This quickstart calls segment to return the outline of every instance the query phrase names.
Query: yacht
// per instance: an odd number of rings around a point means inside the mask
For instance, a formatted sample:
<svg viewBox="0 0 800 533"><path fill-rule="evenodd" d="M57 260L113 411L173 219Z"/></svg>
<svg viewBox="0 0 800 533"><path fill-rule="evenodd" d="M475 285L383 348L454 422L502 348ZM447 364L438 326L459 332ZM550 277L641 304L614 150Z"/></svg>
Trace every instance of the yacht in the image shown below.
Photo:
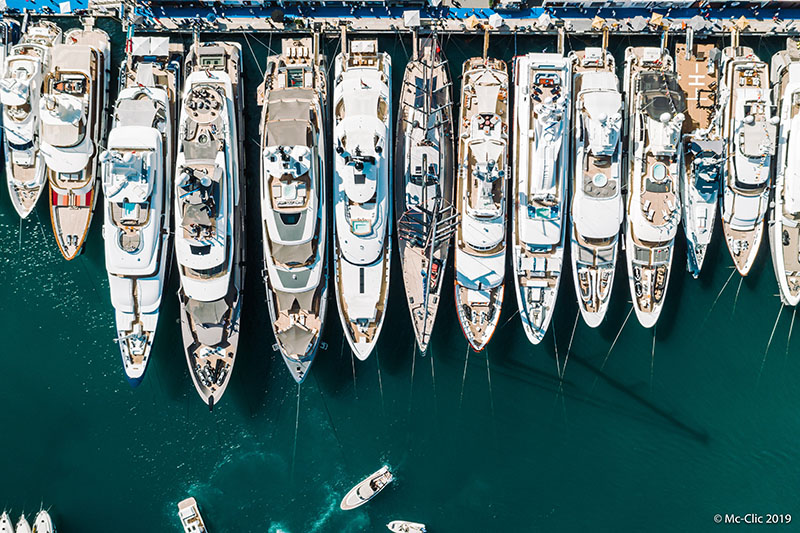
<svg viewBox="0 0 800 533"><path fill-rule="evenodd" d="M34 208L44 188L46 179L44 159L39 149L39 107L44 77L50 66L50 50L53 45L60 43L62 37L60 28L51 22L43 21L28 27L21 43L12 48L5 61L5 73L0 82L0 101L3 105L2 128L5 132L4 141L6 174L10 198L15 209L21 218L26 218Z"/></svg>
<svg viewBox="0 0 800 533"><path fill-rule="evenodd" d="M97 196L97 175L98 157L106 132L110 55L109 35L88 25L83 29L73 29L65 33L64 44L56 44L51 50L51 68L45 77L40 107L40 127L39 140L46 167L46 172L50 187L50 213L57 244L63 256L68 260L75 258L81 250L88 232Z"/></svg>
<svg viewBox="0 0 800 533"><path fill-rule="evenodd" d="M258 92L259 103L262 107L261 130L261 207L265 281L270 317L278 348L293 378L300 384L305 379L319 346L327 308L327 215L325 135L327 90L325 57L319 54L318 35L313 38L288 38L282 40L282 54L268 57L265 78Z"/></svg>
<svg viewBox="0 0 800 533"><path fill-rule="evenodd" d="M178 503L178 513L184 533L209 533L199 510L199 507L194 497L190 497Z"/></svg>
<svg viewBox="0 0 800 533"><path fill-rule="evenodd" d="M517 302L524 330L531 343L538 344L546 333L553 315L562 269L566 231L565 217L570 166L570 128L572 76L572 60L557 53L531 53L515 58L514 65L514 160L512 223L512 248Z"/></svg>
<svg viewBox="0 0 800 533"><path fill-rule="evenodd" d="M425 524L401 520L396 520L387 524L388 529L396 533L426 533L427 531Z"/></svg>
<svg viewBox="0 0 800 533"><path fill-rule="evenodd" d="M363 480L349 491L343 499L340 505L342 510L351 510L361 506L368 502L391 483L394 479L393 475L390 471L388 466L385 465L370 476Z"/></svg>
<svg viewBox="0 0 800 533"><path fill-rule="evenodd" d="M24 514L22 514L19 519L16 525L15 530L16 533L32 533L31 527Z"/></svg>
<svg viewBox="0 0 800 533"><path fill-rule="evenodd" d="M795 306L800 302L800 46L800 41L795 38L787 38L786 50L778 52L771 60L771 71L775 100L780 110L780 126L777 137L776 176L774 199L770 207L769 216L770 220L767 226L773 265L780 290L781 301L786 305Z"/></svg>
<svg viewBox="0 0 800 533"><path fill-rule="evenodd" d="M182 333L187 361L196 390L211 409L222 397L233 369L239 337L240 317L244 283L245 235L244 221L245 209L242 134L243 89L241 82L241 46L235 43L221 42L195 42L187 55L178 129L174 198L175 256L178 264L181 286L179 293Z"/></svg>
<svg viewBox="0 0 800 533"><path fill-rule="evenodd" d="M681 216L679 190L682 149L680 136L686 108L684 96L679 86L672 58L665 49L651 47L627 48L625 71L626 129L628 137L627 160L628 185L626 207L625 240L626 258L631 295L638 320L645 327L652 327L656 324L664 303L673 256L673 247Z"/></svg>
<svg viewBox="0 0 800 533"><path fill-rule="evenodd" d="M32 533L54 533L55 529L54 525L48 511L44 510L40 510L35 517L34 524L32 529Z"/></svg>
<svg viewBox="0 0 800 533"><path fill-rule="evenodd" d="M506 192L508 145L508 109L509 89L506 65L502 60L478 57L469 59L463 64L460 127L458 146L458 170L456 196L456 208L460 218L456 231L455 262L455 302L460 325L473 350L480 351L488 343L498 324L503 297L506 254Z"/></svg>
<svg viewBox="0 0 800 533"><path fill-rule="evenodd" d="M726 143L723 169L721 211L723 231L730 254L739 273L744 277L748 274L756 258L764 229L764 220L768 209L771 181L771 164L776 142L779 116L774 115L770 99L769 75L767 64L761 61L750 48L736 46L723 49L721 70L723 75L721 89L723 103L722 136Z"/></svg>
<svg viewBox="0 0 800 533"><path fill-rule="evenodd" d="M451 81L446 61L436 33L421 39L415 35L413 57L407 64L400 93L395 161L395 213L398 231L398 249L407 301L419 351L424 354L429 343L440 300L443 276L447 260L450 242L455 226L453 167L454 150Z"/></svg>
<svg viewBox="0 0 800 533"><path fill-rule="evenodd" d="M719 177L722 161L723 146L720 129L720 115L717 94L719 74L718 61L719 50L712 44L694 44L692 40L686 43L679 43L676 47L676 65L680 87L686 97L686 119L683 125L683 165L680 179L684 230L687 242L687 268L695 279L699 276L714 229L719 192Z"/></svg>
<svg viewBox="0 0 800 533"><path fill-rule="evenodd" d="M6 58L11 50L12 46L18 42L20 35L20 30L19 23L15 20L5 17L0 20L0 78L5 77ZM0 128L0 141L4 137L3 128ZM2 101L0 98L0 107L2 107Z"/></svg>
<svg viewBox="0 0 800 533"><path fill-rule="evenodd" d="M117 337L126 377L132 386L138 385L144 377L153 343L163 290L168 276L170 245L171 198L174 164L176 98L179 92L181 45L170 45L168 37L133 37L120 73L120 87L106 149L100 156L100 163L104 201L103 235L105 244L105 258L116 321Z"/></svg>
<svg viewBox="0 0 800 533"><path fill-rule="evenodd" d="M570 246L573 278L579 309L585 323L591 327L598 327L605 317L611 296L618 256L620 227L623 219L623 202L622 198L623 178L621 172L622 149L621 134L623 104L613 55L603 48L588 48L571 53L574 69L574 146L573 150Z"/></svg>
<svg viewBox="0 0 800 533"><path fill-rule="evenodd" d="M392 135L391 130L391 59L388 53L378 51L377 40L355 40L342 47L348 52L338 54L335 59L333 142L335 152L333 186L334 210L334 256L337 304L344 331L354 355L364 361L375 347L386 314L390 277L391 245L391 191L390 187Z"/></svg>
<svg viewBox="0 0 800 533"><path fill-rule="evenodd" d="M14 527L12 522L7 512L5 510L0 516L0 533L15 533Z"/></svg>

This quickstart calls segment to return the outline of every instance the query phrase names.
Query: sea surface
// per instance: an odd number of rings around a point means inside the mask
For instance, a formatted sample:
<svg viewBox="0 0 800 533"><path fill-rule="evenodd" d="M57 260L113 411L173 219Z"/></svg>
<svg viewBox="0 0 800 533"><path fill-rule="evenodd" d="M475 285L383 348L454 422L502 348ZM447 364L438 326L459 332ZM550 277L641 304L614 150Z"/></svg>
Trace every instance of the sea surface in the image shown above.
<svg viewBox="0 0 800 533"><path fill-rule="evenodd" d="M298 388L275 351L262 281L258 202L258 112L254 96L269 49L279 47L278 37L238 34L227 37L243 44L247 104L248 272L238 360L225 396L211 414L195 392L186 365L178 323L177 274L166 290L150 368L141 387L132 390L123 377L105 269L99 205L84 254L70 263L61 258L52 234L45 196L29 220L20 223L5 192L0 193L0 324L3 345L0 380L0 507L30 514L49 507L60 533L179 532L175 503L190 495L198 500L211 532L336 532L381 531L391 519L425 522L431 532L626 531L712 531L728 527L714 523L715 514L780 513L796 514L794 522L777 528L792 531L800 521L800 415L800 331L793 334L794 309L782 309L765 239L753 272L744 281L734 271L719 228L699 281L685 271L685 242L680 232L666 304L656 330L642 329L632 313L624 262L620 261L610 311L601 328L590 329L578 319L570 269L564 271L555 319L543 344L532 347L521 329L510 278L499 329L484 353L470 353L454 313L451 264L429 354L417 355L398 268L394 270L387 323L375 353L365 362L355 362L343 338L333 299L321 351L305 384ZM384 463L390 465L398 478L382 495L356 511L342 512L338 503L350 487ZM553 37L491 39L490 54L509 60L517 53L556 49ZM482 50L482 36L446 38L444 46L458 90L461 62ZM406 36L380 39L380 47L392 54L395 92L412 45ZM97 21L113 37L114 85L125 38L113 20ZM779 38L742 39L766 59L784 45ZM611 38L620 71L626 45L657 45L654 38ZM571 36L566 44L578 49L599 41ZM338 40L325 41L330 58L337 49Z"/></svg>

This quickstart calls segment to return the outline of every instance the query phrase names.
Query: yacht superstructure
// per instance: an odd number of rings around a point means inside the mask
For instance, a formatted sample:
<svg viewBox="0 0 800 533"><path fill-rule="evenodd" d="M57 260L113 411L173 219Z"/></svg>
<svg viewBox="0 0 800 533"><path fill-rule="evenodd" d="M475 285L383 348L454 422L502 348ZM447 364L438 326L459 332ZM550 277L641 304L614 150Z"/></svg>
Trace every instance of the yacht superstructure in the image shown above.
<svg viewBox="0 0 800 533"><path fill-rule="evenodd" d="M707 248L711 240L715 222L719 192L719 174L721 169L723 148L720 127L721 114L717 96L719 72L718 58L719 50L712 44L698 44L687 42L676 45L676 60L679 84L686 97L687 108L685 121L683 125L683 160L681 180L681 192L684 230L687 242L687 268L694 278L698 277L704 261Z"/></svg>
<svg viewBox="0 0 800 533"><path fill-rule="evenodd" d="M621 170L622 150L621 133L623 104L613 56L604 48L588 48L571 54L574 62L574 135L570 239L573 277L579 309L586 324L593 328L599 326L606 314L612 290L618 255L620 227L623 219L622 178Z"/></svg>
<svg viewBox="0 0 800 533"><path fill-rule="evenodd" d="M110 55L109 37L104 31L87 26L83 29L72 29L65 33L64 44L56 44L51 50L51 68L44 80L43 95L40 102L40 145L46 166L47 177L50 187L50 209L52 225L58 246L63 256L68 260L75 258L81 250L88 232L97 196L97 183L98 157L106 132Z"/></svg>
<svg viewBox="0 0 800 533"><path fill-rule="evenodd" d="M686 109L684 96L679 86L672 58L665 49L644 47L626 49L625 82L626 118L628 139L627 158L628 190L626 202L625 245L630 291L637 317L644 327L652 327L656 324L665 299L673 257L673 247L681 216L679 192L682 147L680 135Z"/></svg>
<svg viewBox="0 0 800 533"><path fill-rule="evenodd" d="M2 128L5 132L4 139L5 168L10 198L17 212L22 218L26 218L34 208L44 188L46 179L44 159L39 147L39 105L44 77L50 67L50 50L53 45L60 43L62 35L59 27L49 21L42 21L28 27L22 42L11 49L5 60L4 74L0 82L0 101L3 105Z"/></svg>
<svg viewBox="0 0 800 533"><path fill-rule="evenodd" d="M566 225L565 216L569 183L570 159L569 155L572 76L572 60L557 53L532 53L514 58L514 164L512 198L512 249L517 301L524 331L531 343L538 344L544 336L552 318L562 271Z"/></svg>
<svg viewBox="0 0 800 533"><path fill-rule="evenodd" d="M456 209L460 217L456 233L455 256L455 303L460 324L467 339L474 350L479 351L488 343L498 324L503 299L506 252L507 192L508 122L509 84L506 64L501 60L483 57L470 58L463 64L456 190Z"/></svg>
<svg viewBox="0 0 800 533"><path fill-rule="evenodd" d="M800 301L800 46L800 42L795 38L787 38L786 50L781 51L774 55L771 62L771 73L775 102L779 106L780 126L777 139L776 176L774 196L769 215L768 233L774 270L780 290L781 300L787 305L796 306Z"/></svg>
<svg viewBox="0 0 800 533"><path fill-rule="evenodd" d="M170 45L168 37L132 37L127 60L120 71L120 88L106 149L100 156L104 206L103 236L105 243L105 258L116 321L117 338L126 377L133 387L141 382L147 367L157 325L162 294L168 275L170 244L171 201L174 166L176 100L179 96L181 45Z"/></svg>
<svg viewBox="0 0 800 533"><path fill-rule="evenodd" d="M3 18L0 22L0 78L4 78L6 65L6 58L12 47L19 39L19 23L15 20L7 18ZM4 137L3 128L0 128L0 141ZM0 100L0 108L2 108L2 100Z"/></svg>
<svg viewBox="0 0 800 533"><path fill-rule="evenodd" d="M318 349L327 309L327 242L326 139L325 135L327 89L325 56L319 54L318 37L313 38L288 38L282 40L282 54L268 57L264 83L259 89L259 102L263 107L261 121L261 208L267 300L273 329L279 350L293 378L299 383L303 381Z"/></svg>
<svg viewBox="0 0 800 533"><path fill-rule="evenodd" d="M352 350L360 360L365 360L374 348L384 322L387 305L390 276L391 246L391 152L392 146L391 59L388 53L378 51L378 40L354 40L342 46L347 51L336 56L334 71L333 142L334 152L333 196L334 202L334 256L337 304L344 332Z"/></svg>
<svg viewBox="0 0 800 533"><path fill-rule="evenodd" d="M174 197L175 254L180 276L181 327L187 361L196 390L211 409L221 398L229 382L237 351L244 280L245 239L244 226L245 203L243 178L241 49L238 44L225 42L195 42L187 53L178 131Z"/></svg>
<svg viewBox="0 0 800 533"><path fill-rule="evenodd" d="M395 163L395 213L398 230L398 248L407 300L418 347L423 355L427 348L439 305L443 278L456 217L453 205L454 184L453 179L454 150L451 81L447 66L437 35L433 34L415 42L415 54L406 66L400 96Z"/></svg>
<svg viewBox="0 0 800 533"><path fill-rule="evenodd" d="M722 76L721 97L724 108L722 123L722 137L725 141L725 162L723 166L721 210L722 224L727 246L737 270L744 276L748 274L758 253L764 229L764 221L768 208L771 180L771 163L776 144L778 116L774 116L770 99L769 74L767 64L759 59L750 47L726 47L722 53Z"/></svg>

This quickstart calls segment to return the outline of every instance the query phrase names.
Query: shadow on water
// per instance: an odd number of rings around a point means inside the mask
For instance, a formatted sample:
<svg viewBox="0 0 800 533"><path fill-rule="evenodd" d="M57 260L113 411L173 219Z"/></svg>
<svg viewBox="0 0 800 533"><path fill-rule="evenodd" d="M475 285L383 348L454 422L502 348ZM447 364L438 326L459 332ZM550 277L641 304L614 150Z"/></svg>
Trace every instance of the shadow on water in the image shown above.
<svg viewBox="0 0 800 533"><path fill-rule="evenodd" d="M586 393L578 383L567 378L559 380L557 375L536 369L529 365L509 359L505 360L503 365L494 364L493 371L507 378L524 382L528 385L555 393L557 392L571 399L607 412L613 412L634 419L650 423L657 423L651 415L664 422L659 427L682 434L702 444L709 444L710 436L707 431L683 420L680 416L657 404L635 390L634 386L621 382L573 351L570 356L570 364L575 364L585 369L608 385L612 389L620 393L627 401L622 404L617 404L607 400L601 400ZM630 407L642 408L642 413L637 412Z"/></svg>

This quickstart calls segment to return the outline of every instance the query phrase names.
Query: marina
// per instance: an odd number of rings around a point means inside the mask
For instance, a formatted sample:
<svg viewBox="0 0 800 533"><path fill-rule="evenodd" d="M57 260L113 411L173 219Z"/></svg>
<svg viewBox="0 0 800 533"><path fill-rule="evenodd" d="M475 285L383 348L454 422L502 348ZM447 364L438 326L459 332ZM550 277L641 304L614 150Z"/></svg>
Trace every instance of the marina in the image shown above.
<svg viewBox="0 0 800 533"><path fill-rule="evenodd" d="M10 195L0 205L0 238L11 297L27 307L8 326L40 332L32 350L51 352L56 342L87 353L71 360L72 371L102 369L76 382L92 412L110 392L109 408L129 409L135 424L154 424L139 436L134 425L117 426L111 439L137 463L158 448L156 434L174 420L194 436L166 437L204 455L182 472L164 473L152 464L144 472L165 485L148 498L147 512L175 530L174 504L188 493L200 496L212 530L246 523L223 510L216 491L242 477L247 461L280 480L286 492L307 497L301 511L270 502L282 489L233 490L243 499L271 509L255 521L263 530L366 530L388 523L392 531L424 531L422 523L394 520L412 516L435 530L452 530L443 518L474 496L463 494L437 512L417 501L432 490L407 458L421 459L426 438L444 444L468 436L496 452L504 447L477 427L492 428L515 449L539 432L515 429L508 410L516 399L534 419L537 400L557 404L542 425L558 433L570 426L560 404L572 404L589 431L589 410L624 420L634 434L644 425L670 426L669 438L706 447L715 401L696 391L710 410L688 415L692 402L670 396L687 367L706 370L731 354L753 353L727 372L765 388L795 367L791 343L798 271L794 264L791 143L793 41L727 27L698 36L686 29L651 28L634 35L609 35L609 25L582 33L560 29L522 36L485 25L462 32L424 23L402 36L350 26L280 35L215 31L172 33L142 23L126 31L110 17L31 19L23 30L46 32L30 68L41 77L42 153L31 160L48 174L40 187L20 187L14 166L4 167ZM369 457L415 478L347 517L325 509L368 464ZM766 307L745 347L717 337L728 318L757 306ZM42 305L71 325L45 338L52 325L22 321ZM479 477L499 482L488 467L511 468L508 460L493 458L466 476L481 495ZM728 224L751 197L760 205L748 228ZM296 486L320 467L329 492ZM691 364L681 355L692 337L697 351L722 353ZM71 128L83 133L96 151L57 139ZM34 271L54 290L38 294L22 284ZM74 498L61 498L58 508L75 528ZM375 442L359 443L360 422L371 425ZM50 186L53 232L40 196ZM743 170L753 168L755 187L739 187ZM156 454L165 464L186 462L169 450ZM522 527L504 503L504 528ZM89 68L70 61L84 45ZM774 88L768 92L735 94L735 87ZM401 428L400 443L390 444L388 427ZM7 96L3 114L25 103ZM434 453L452 475L458 464ZM488 528L489 518L460 510ZM443 424L441 408L456 418ZM117 455L102 452L101 465Z"/></svg>

